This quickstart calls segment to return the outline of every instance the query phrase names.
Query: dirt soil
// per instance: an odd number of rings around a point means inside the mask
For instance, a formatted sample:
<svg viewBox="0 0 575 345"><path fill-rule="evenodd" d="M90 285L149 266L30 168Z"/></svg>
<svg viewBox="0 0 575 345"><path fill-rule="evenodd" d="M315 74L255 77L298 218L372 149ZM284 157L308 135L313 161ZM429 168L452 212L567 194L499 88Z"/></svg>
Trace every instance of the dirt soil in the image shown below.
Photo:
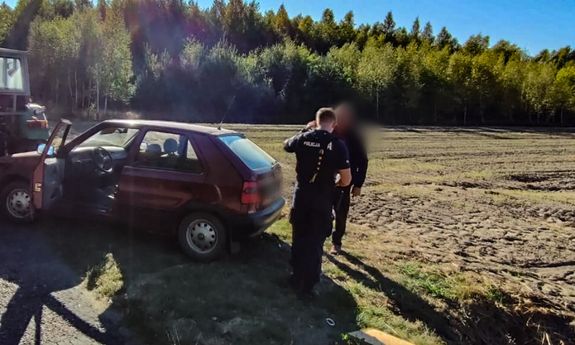
<svg viewBox="0 0 575 345"><path fill-rule="evenodd" d="M434 200L427 200L416 197L403 197L389 193L382 193L376 196L362 197L355 206L351 215L352 222L378 228L385 233L380 237L386 245L382 249L392 256L408 256L436 263L453 263L465 269L492 275L519 283L522 288L528 292L537 295L558 309L575 312L575 231L567 230L573 226L573 211L551 206L532 207L521 205L502 206L495 204L474 202L482 199L485 192L481 190L462 190L456 187L442 187L434 188ZM470 210L452 206L454 196L462 203L474 203Z"/></svg>
<svg viewBox="0 0 575 345"><path fill-rule="evenodd" d="M436 164L435 171L440 177L428 180L412 175L383 177L383 181L369 181L373 190L381 182L388 183L399 177L401 186L397 191L371 190L356 201L351 213L351 222L382 230L383 238L388 245L385 249L390 255L411 256L433 262L456 264L464 269L492 275L517 284L525 292L536 296L558 310L575 313L575 192L575 136L569 132L524 132L511 130L493 133L480 129L455 135L446 142L443 134L451 133L427 131L417 134L389 131L379 146L385 167L385 157L399 156L396 143L410 139L413 144L414 164ZM425 147L414 147L420 140L425 140ZM435 150L442 143L446 143L444 151ZM400 152L408 152L409 148L403 143ZM452 169L460 170L452 176L442 177L450 174Z"/></svg>

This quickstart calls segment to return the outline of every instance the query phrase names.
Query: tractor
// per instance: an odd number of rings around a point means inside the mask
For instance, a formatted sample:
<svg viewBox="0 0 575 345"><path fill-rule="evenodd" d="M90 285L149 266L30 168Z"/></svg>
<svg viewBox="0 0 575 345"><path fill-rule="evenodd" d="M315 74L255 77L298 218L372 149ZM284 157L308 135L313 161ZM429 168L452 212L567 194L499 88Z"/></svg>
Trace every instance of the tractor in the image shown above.
<svg viewBox="0 0 575 345"><path fill-rule="evenodd" d="M45 142L49 136L49 127L45 112L45 107L31 102L30 88L27 58L27 52L0 48L0 156L35 150L38 145Z"/></svg>

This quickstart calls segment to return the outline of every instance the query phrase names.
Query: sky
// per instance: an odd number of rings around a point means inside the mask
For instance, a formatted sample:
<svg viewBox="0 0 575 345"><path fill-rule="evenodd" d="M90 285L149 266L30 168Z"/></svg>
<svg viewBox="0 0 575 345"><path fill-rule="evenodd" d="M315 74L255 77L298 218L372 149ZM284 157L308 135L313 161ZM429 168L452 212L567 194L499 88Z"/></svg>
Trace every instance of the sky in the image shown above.
<svg viewBox="0 0 575 345"><path fill-rule="evenodd" d="M347 11L352 10L355 15L356 24L371 23L383 20L387 12L391 10L398 26L404 26L410 29L415 17L419 17L423 28L425 21L430 21L436 34L443 25L462 43L471 35L479 33L490 36L492 45L500 39L509 40L533 55L544 49L556 49L568 45L575 47L575 0L256 0L263 11L276 10L283 3L288 11L290 17L299 14L310 15L315 19L320 19L323 11L327 6L333 10L338 20L342 18ZM199 5L204 8L210 6L214 0L198 0ZM4 0L12 7L17 0Z"/></svg>

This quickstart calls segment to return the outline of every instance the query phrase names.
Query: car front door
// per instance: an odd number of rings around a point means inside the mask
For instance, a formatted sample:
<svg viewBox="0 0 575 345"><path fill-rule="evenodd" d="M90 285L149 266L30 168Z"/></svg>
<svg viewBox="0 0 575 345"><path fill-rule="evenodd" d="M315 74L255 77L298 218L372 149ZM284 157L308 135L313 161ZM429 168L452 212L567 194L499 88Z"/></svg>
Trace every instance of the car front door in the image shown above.
<svg viewBox="0 0 575 345"><path fill-rule="evenodd" d="M125 221L159 229L179 219L179 212L186 204L200 197L204 188L205 174L203 166L192 141L185 133L157 130L147 130L142 133L132 152L133 157L123 169L120 180L116 203L118 215Z"/></svg>
<svg viewBox="0 0 575 345"><path fill-rule="evenodd" d="M38 149L40 153L40 161L34 171L32 182L33 200L34 207L37 209L48 209L57 201L61 199L62 195L62 183L64 176L64 170L65 160L60 153L60 148L64 146L68 134L71 126L71 122L67 120L61 120L55 128L46 144L39 145Z"/></svg>

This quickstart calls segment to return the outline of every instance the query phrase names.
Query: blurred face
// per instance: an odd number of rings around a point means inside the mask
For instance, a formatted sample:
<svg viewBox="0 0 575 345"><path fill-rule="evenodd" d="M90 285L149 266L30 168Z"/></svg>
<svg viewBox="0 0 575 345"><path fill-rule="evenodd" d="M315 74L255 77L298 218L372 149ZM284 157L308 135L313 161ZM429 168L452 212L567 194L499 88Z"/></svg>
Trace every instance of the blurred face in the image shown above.
<svg viewBox="0 0 575 345"><path fill-rule="evenodd" d="M355 119L355 115L353 109L352 110L349 106L343 105L341 106L340 106L335 110L337 119L337 123L338 127L342 128L346 128L350 127L353 123Z"/></svg>

